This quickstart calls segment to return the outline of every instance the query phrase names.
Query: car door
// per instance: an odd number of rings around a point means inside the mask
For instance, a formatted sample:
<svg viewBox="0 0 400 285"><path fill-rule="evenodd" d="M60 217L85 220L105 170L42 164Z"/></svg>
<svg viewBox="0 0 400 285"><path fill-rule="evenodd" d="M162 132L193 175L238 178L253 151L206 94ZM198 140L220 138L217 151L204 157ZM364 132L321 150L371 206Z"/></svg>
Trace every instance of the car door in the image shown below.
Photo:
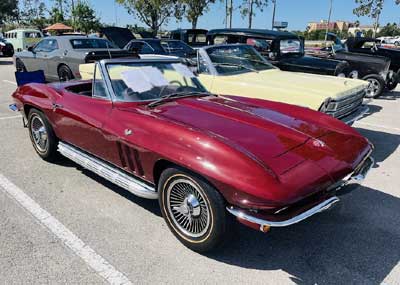
<svg viewBox="0 0 400 285"><path fill-rule="evenodd" d="M83 83L66 89L61 97L57 101L53 103L55 130L60 139L77 147L102 159L113 162L113 157L117 151L115 141L110 139L111 136L106 133L103 128L105 122L109 116L112 109L112 102L106 87L100 70L96 67L92 88L90 90L90 83Z"/></svg>
<svg viewBox="0 0 400 285"><path fill-rule="evenodd" d="M27 71L43 70L45 74L46 78L48 73L47 66L47 47L49 40L45 39L41 41L32 49L32 56L27 59L23 61L26 62L26 68L29 70Z"/></svg>
<svg viewBox="0 0 400 285"><path fill-rule="evenodd" d="M58 79L58 75L57 70L60 56L60 52L59 45L57 39L53 38L48 40L47 49L48 50L46 54L44 54L44 60L46 64L46 68L47 74L46 72L46 77L54 80Z"/></svg>

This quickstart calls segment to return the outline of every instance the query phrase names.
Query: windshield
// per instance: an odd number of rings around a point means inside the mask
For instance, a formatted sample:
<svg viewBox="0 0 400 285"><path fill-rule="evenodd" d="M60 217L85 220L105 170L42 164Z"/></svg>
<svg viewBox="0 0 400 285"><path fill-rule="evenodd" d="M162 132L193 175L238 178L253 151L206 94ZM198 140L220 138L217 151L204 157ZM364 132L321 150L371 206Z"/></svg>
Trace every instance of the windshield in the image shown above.
<svg viewBox="0 0 400 285"><path fill-rule="evenodd" d="M114 93L117 101L130 102L146 101L151 100L156 100L169 95L179 93L185 94L191 92L208 92L200 83L193 73L184 65L180 63L165 63L157 62L147 63L143 62L141 63L113 63L107 64L107 69Z"/></svg>
<svg viewBox="0 0 400 285"><path fill-rule="evenodd" d="M343 44L339 43L333 43L332 46L332 48L335 53L341 51L345 51L345 46L344 48Z"/></svg>
<svg viewBox="0 0 400 285"><path fill-rule="evenodd" d="M173 52L182 51L188 53L193 53L195 52L194 49L189 46L183 42L181 41L177 41L161 40L161 44L166 51L170 53Z"/></svg>
<svg viewBox="0 0 400 285"><path fill-rule="evenodd" d="M188 32L187 35L188 43L191 45L201 45L206 44L206 33L196 32Z"/></svg>
<svg viewBox="0 0 400 285"><path fill-rule="evenodd" d="M231 46L218 46L207 49L207 53L211 61L219 74L229 74L238 72L261 71L265 70L274 69L274 67L265 60L253 47L247 45L243 45L237 46L233 45Z"/></svg>
<svg viewBox="0 0 400 285"><path fill-rule="evenodd" d="M81 38L71 39L70 42L73 48L76 49L94 49L98 48L102 49L113 48L119 48L114 45L114 44L107 40L103 39L89 38L83 37Z"/></svg>
<svg viewBox="0 0 400 285"><path fill-rule="evenodd" d="M296 39L286 39L280 41L280 53L283 54L289 54L296 53L296 54L304 52L302 50L302 45L300 40Z"/></svg>

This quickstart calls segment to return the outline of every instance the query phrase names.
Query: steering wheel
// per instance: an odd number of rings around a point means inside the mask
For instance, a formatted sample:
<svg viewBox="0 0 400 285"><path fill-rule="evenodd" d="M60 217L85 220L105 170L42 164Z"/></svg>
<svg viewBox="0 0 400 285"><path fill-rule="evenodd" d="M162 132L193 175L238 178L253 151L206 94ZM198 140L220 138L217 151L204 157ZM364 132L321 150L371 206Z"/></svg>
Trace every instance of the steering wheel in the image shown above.
<svg viewBox="0 0 400 285"><path fill-rule="evenodd" d="M176 80L174 80L170 81L171 84L175 83L181 87L183 87L183 85L180 81Z"/></svg>
<svg viewBox="0 0 400 285"><path fill-rule="evenodd" d="M130 88L128 88L124 90L123 93L124 98L134 99L134 101L139 101L142 99L139 97L139 93L134 91Z"/></svg>

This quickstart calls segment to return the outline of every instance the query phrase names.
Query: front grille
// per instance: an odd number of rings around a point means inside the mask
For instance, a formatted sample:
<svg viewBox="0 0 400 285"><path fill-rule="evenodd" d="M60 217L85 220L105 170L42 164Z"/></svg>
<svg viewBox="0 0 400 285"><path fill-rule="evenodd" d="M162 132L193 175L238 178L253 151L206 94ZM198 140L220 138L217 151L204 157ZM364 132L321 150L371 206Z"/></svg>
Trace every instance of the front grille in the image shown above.
<svg viewBox="0 0 400 285"><path fill-rule="evenodd" d="M334 117L339 119L348 115L352 113L356 110L358 109L358 107L362 105L365 94L365 90L362 90L357 93L353 94L352 94L343 98L341 98L337 100L331 100L329 103L327 108L325 112L330 115Z"/></svg>

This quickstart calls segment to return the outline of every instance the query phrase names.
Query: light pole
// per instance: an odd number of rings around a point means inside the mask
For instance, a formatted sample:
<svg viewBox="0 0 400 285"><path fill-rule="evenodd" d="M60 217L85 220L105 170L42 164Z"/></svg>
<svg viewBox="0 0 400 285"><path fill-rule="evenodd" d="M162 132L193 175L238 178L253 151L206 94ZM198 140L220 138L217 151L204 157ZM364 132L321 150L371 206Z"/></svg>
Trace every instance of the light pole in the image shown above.
<svg viewBox="0 0 400 285"><path fill-rule="evenodd" d="M273 9L272 22L272 26L271 28L273 31L274 27L275 20L276 6L276 1L278 0L272 0L273 5Z"/></svg>
<svg viewBox="0 0 400 285"><path fill-rule="evenodd" d="M330 0L330 6L328 19L326 31L325 37L325 41L327 41L328 34L329 30L329 26L331 18L332 9L333 5L333 0Z"/></svg>

